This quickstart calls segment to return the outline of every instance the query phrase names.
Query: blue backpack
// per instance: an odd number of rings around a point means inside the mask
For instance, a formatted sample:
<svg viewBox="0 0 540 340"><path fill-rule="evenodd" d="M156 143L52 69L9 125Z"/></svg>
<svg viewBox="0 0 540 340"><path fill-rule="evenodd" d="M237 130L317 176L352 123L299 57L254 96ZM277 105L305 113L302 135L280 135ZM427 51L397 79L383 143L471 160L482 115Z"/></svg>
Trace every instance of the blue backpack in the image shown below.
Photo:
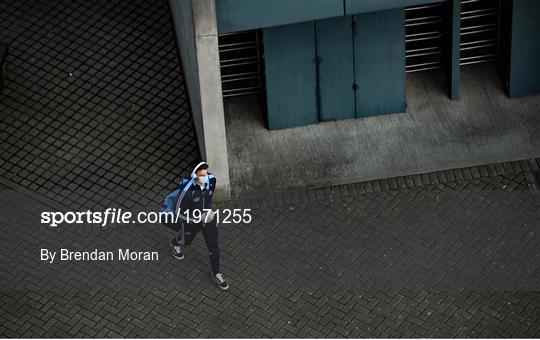
<svg viewBox="0 0 540 340"><path fill-rule="evenodd" d="M187 191L191 186L194 183L195 179L188 179L183 177L180 183L165 197L164 202L160 210L161 212L166 213L172 213L176 218L176 213L180 208L182 200L185 195ZM173 222L169 223L164 222L163 224L169 228L173 229L175 231L181 231L177 224ZM184 229L183 223L181 223L182 235L182 239L184 239Z"/></svg>

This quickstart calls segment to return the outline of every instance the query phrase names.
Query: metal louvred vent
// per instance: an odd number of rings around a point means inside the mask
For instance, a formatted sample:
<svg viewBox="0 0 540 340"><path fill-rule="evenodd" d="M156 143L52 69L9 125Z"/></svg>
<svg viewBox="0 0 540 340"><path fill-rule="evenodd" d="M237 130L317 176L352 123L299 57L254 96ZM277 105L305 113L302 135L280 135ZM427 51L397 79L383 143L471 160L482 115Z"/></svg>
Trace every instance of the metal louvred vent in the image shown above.
<svg viewBox="0 0 540 340"><path fill-rule="evenodd" d="M255 93L260 93L262 88L261 69L261 33L258 29L238 32L220 34L218 38L223 98L224 97L236 96Z"/></svg>
<svg viewBox="0 0 540 340"><path fill-rule="evenodd" d="M499 0L461 0L461 25L460 40L460 65L465 65L495 61L497 59L498 47L498 40L500 16L500 8L501 4Z"/></svg>
<svg viewBox="0 0 540 340"><path fill-rule="evenodd" d="M439 68L441 64L442 38L442 3L436 3L406 7L406 72L414 72Z"/></svg>

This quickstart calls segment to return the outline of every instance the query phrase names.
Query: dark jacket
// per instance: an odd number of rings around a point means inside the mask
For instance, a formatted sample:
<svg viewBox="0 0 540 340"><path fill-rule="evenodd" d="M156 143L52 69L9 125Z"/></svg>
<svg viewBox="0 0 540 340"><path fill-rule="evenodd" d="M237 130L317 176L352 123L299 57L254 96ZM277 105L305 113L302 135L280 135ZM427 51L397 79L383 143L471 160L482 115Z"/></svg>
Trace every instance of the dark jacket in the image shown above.
<svg viewBox="0 0 540 340"><path fill-rule="evenodd" d="M180 214L186 215L187 209L191 218L193 215L193 210L199 209L203 214L204 210L202 209L212 209L212 201L216 186L216 178L212 173L208 173L209 180L203 189L197 184L193 182L190 187L186 192L184 197L180 205ZM182 189L192 180L188 177L182 177Z"/></svg>

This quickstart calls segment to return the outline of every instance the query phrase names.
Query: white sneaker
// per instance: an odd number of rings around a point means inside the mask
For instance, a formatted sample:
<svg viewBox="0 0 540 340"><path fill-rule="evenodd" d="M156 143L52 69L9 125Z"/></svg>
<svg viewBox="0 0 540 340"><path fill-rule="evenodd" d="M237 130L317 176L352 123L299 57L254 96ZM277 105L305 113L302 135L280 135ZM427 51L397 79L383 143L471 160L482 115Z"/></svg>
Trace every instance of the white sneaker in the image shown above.
<svg viewBox="0 0 540 340"><path fill-rule="evenodd" d="M229 288L229 286L222 273L217 273L219 274L213 275L211 276L212 280L217 284L220 289L225 290Z"/></svg>
<svg viewBox="0 0 540 340"><path fill-rule="evenodd" d="M172 250L173 256L177 259L181 260L184 259L184 253L183 255L181 246L177 246L175 240L175 238L173 238L172 240L171 238Z"/></svg>

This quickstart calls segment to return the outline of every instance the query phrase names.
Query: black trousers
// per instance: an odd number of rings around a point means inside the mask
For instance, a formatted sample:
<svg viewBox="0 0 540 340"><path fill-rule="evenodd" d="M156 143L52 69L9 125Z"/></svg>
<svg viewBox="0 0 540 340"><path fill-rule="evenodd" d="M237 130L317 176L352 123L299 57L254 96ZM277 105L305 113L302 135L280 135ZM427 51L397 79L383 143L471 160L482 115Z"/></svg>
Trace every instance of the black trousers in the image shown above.
<svg viewBox="0 0 540 340"><path fill-rule="evenodd" d="M198 232L202 231L203 236L208 250L210 263L213 275L215 275L220 272L220 260L219 237L219 233L218 226L215 219L210 223L187 223L182 220L186 239L185 242L185 246L190 246ZM182 235L180 234L175 239L175 245L180 246Z"/></svg>

